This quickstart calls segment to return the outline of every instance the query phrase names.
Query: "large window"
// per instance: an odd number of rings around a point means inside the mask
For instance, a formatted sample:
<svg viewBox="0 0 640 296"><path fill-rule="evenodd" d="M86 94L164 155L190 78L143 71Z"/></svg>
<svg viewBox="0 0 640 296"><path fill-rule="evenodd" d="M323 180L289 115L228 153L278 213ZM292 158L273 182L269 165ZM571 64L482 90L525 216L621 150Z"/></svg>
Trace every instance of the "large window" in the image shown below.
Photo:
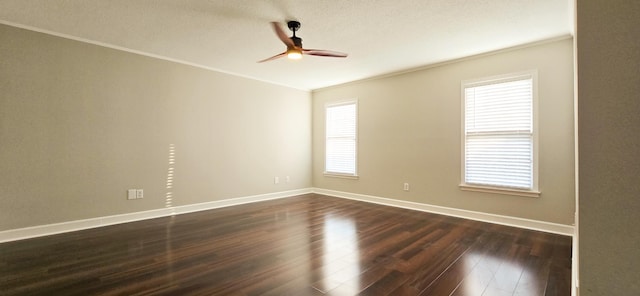
<svg viewBox="0 0 640 296"><path fill-rule="evenodd" d="M325 109L326 117L326 127L325 131L326 135L325 144L325 174L330 175L353 177L357 176L357 109L357 105L356 101L351 101L337 104L327 105Z"/></svg>
<svg viewBox="0 0 640 296"><path fill-rule="evenodd" d="M535 118L536 84L536 72L528 72L523 74L519 74L468 82L463 82L464 110L464 132L463 169L463 189L494 190L499 193L503 192L537 196L537 135Z"/></svg>

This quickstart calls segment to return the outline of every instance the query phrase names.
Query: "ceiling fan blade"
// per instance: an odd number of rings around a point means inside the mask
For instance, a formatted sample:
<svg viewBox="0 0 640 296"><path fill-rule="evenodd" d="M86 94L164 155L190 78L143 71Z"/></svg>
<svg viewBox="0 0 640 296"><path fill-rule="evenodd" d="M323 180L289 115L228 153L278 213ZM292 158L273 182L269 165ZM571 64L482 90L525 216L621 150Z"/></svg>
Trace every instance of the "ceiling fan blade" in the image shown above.
<svg viewBox="0 0 640 296"><path fill-rule="evenodd" d="M286 52L282 52L282 53L276 55L263 60L258 61L258 63L260 63L272 60L286 56Z"/></svg>
<svg viewBox="0 0 640 296"><path fill-rule="evenodd" d="M318 56L333 57L337 57L344 58L348 56L348 54L339 52L326 50L310 49L303 49L303 54L310 55Z"/></svg>
<svg viewBox="0 0 640 296"><path fill-rule="evenodd" d="M286 34L283 30L278 22L271 22L271 23L276 34L281 41L288 47L293 47L295 46L293 42Z"/></svg>

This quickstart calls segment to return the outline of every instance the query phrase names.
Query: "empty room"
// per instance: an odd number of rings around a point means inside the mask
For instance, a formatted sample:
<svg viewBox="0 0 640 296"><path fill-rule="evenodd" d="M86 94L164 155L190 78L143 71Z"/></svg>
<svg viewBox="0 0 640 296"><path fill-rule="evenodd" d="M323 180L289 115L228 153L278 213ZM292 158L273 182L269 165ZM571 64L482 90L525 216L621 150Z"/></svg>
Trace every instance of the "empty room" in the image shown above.
<svg viewBox="0 0 640 296"><path fill-rule="evenodd" d="M233 1L211 0L175 1L6 1L0 3L0 295L637 295L640 253L636 212L640 211L637 149L640 135L637 31L640 7L637 1L616 1L609 5L590 0L388 1Z"/></svg>

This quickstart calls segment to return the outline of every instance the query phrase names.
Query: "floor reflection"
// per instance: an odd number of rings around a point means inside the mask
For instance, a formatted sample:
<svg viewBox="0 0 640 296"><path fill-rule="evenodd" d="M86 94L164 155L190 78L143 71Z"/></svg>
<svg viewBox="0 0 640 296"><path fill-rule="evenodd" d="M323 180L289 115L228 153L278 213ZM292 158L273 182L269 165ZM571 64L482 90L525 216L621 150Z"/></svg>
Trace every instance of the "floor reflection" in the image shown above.
<svg viewBox="0 0 640 296"><path fill-rule="evenodd" d="M359 253L357 229L353 219L338 216L331 214L325 216L324 225L324 243L323 272L324 276L321 285L324 292L336 289L342 294L350 295L357 294L360 290L358 277L361 272L359 261L360 254Z"/></svg>
<svg viewBox="0 0 640 296"><path fill-rule="evenodd" d="M540 295L541 291L536 283L538 283L537 277L526 268L526 264L516 258L509 260L492 256L488 254L476 253L470 253L463 256L464 265L466 276L456 291L460 295Z"/></svg>

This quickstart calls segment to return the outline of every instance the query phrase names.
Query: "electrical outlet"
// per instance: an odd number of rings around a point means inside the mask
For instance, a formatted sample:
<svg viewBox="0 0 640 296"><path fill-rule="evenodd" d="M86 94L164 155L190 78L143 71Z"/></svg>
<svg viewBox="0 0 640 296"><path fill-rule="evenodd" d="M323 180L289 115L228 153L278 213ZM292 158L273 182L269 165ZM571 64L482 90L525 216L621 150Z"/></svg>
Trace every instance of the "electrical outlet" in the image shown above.
<svg viewBox="0 0 640 296"><path fill-rule="evenodd" d="M144 189L137 189L136 192L136 198L138 199L142 199L144 197L143 190Z"/></svg>
<svg viewBox="0 0 640 296"><path fill-rule="evenodd" d="M279 177L275 176L277 177L274 177L274 184L278 184L279 182Z"/></svg>
<svg viewBox="0 0 640 296"><path fill-rule="evenodd" d="M403 188L404 191L409 191L409 183L404 183Z"/></svg>
<svg viewBox="0 0 640 296"><path fill-rule="evenodd" d="M290 181L290 177L288 176L286 176L286 183L289 183Z"/></svg>
<svg viewBox="0 0 640 296"><path fill-rule="evenodd" d="M136 199L137 191L136 189L128 189L127 194L127 199L130 200Z"/></svg>

